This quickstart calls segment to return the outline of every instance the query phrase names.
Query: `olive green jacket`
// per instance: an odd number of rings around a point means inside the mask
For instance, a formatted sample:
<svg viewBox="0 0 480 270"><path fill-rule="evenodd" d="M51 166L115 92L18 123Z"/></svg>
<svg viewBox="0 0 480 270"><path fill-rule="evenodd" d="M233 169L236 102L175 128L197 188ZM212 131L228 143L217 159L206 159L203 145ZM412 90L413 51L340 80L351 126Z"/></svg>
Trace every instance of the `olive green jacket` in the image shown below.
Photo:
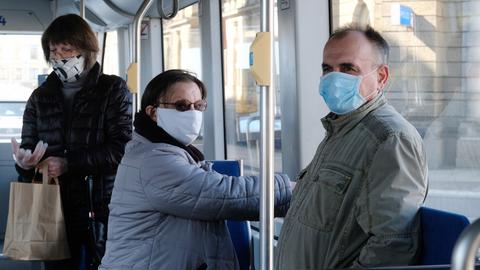
<svg viewBox="0 0 480 270"><path fill-rule="evenodd" d="M355 268L415 264L419 252L420 228L418 211L426 196L427 188L427 164L422 140L415 128L409 123L391 106L387 104L383 93L353 112L340 117L331 113L321 120L328 134L319 146L312 162L300 172L289 210L284 222L276 251L275 265L277 269L327 269L353 267Z"/></svg>

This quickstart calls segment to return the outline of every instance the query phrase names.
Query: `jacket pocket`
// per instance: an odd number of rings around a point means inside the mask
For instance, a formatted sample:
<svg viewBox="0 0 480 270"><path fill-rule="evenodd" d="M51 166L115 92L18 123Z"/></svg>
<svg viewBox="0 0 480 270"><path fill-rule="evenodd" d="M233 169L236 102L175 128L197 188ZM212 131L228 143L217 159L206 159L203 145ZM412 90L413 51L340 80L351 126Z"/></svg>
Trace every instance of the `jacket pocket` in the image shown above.
<svg viewBox="0 0 480 270"><path fill-rule="evenodd" d="M308 173L307 169L303 169L297 176L295 179L296 183L296 186L292 193L293 196L291 201L290 202L290 206L287 212L287 215L294 216L296 215L300 205L302 204L305 198L305 194L308 190L308 177L309 173Z"/></svg>
<svg viewBox="0 0 480 270"><path fill-rule="evenodd" d="M322 231L330 231L332 230L338 215L340 215L339 210L343 202L347 188L349 186L352 174L338 168L329 167L327 168L320 168L318 175L310 182L309 192L305 193L305 199L300 207L298 219L303 224L314 229Z"/></svg>

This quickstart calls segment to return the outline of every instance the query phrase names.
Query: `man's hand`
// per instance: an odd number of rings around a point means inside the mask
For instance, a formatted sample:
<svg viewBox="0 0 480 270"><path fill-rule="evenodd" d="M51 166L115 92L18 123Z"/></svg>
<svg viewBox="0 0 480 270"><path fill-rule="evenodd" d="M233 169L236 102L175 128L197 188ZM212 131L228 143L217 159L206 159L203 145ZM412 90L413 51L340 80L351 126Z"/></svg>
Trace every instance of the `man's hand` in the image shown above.
<svg viewBox="0 0 480 270"><path fill-rule="evenodd" d="M12 138L11 141L12 148L13 158L18 166L26 170L31 169L36 166L45 153L48 146L49 145L40 140L37 144L35 148L33 154L30 149L24 150L26 149L21 148L15 138Z"/></svg>
<svg viewBox="0 0 480 270"><path fill-rule="evenodd" d="M48 176L54 178L58 177L63 174L68 170L68 164L66 159L64 158L51 156L46 159L40 164L39 163L39 167L45 166L46 165L48 169ZM45 172L40 171L43 173Z"/></svg>

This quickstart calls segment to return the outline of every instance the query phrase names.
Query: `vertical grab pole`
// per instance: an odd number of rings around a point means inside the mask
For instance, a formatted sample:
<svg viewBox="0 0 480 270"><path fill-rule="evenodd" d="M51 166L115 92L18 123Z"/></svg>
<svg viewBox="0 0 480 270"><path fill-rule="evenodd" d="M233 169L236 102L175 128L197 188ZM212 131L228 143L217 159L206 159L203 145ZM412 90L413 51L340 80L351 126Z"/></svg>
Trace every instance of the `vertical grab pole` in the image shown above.
<svg viewBox="0 0 480 270"><path fill-rule="evenodd" d="M452 254L451 261L451 270L475 270L476 256L477 252L480 246L480 218L475 221L463 230L455 244Z"/></svg>
<svg viewBox="0 0 480 270"><path fill-rule="evenodd" d="M140 45L141 35L141 22L146 13L153 2L153 0L144 0L141 5L139 9L135 15L133 23L133 38L134 40L132 48L132 62L129 67L127 73L127 83L134 96L133 104L132 105L133 113L139 111L140 105L140 59L141 49Z"/></svg>
<svg viewBox="0 0 480 270"><path fill-rule="evenodd" d="M261 201L260 205L261 209L260 216L260 270L273 270L273 242L274 228L273 224L274 214L274 158L273 154L274 148L274 131L273 126L274 116L274 82L272 74L273 72L273 35L273 0L261 0L261 32L269 32L269 40L268 44L269 52L269 58L267 64L269 68L268 76L269 84L263 86L259 86L261 95L261 166Z"/></svg>
<svg viewBox="0 0 480 270"><path fill-rule="evenodd" d="M84 19L85 19L85 2L84 0L80 0L79 6L80 16L81 17Z"/></svg>
<svg viewBox="0 0 480 270"><path fill-rule="evenodd" d="M261 96L261 134L260 165L261 194L260 209L260 270L273 270L273 240L274 228L273 224L274 214L274 116L274 95L275 90L273 76L273 38L271 33L273 33L273 0L261 0L261 32L257 33L255 39L250 48L250 68L259 89Z"/></svg>

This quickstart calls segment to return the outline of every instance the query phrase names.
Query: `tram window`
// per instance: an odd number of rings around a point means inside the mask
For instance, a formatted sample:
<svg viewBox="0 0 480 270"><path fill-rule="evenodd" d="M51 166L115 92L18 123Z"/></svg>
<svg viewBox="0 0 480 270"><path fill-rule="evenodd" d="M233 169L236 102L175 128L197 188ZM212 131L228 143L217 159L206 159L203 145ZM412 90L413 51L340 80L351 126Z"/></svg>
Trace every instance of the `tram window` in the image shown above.
<svg viewBox="0 0 480 270"><path fill-rule="evenodd" d="M163 36L164 58L165 70L174 69L184 69L195 73L198 78L202 80L201 38L199 16L198 12L199 4L197 3L181 9L173 19L169 20L162 20ZM202 150L203 150L203 126L199 136L194 143L195 146Z"/></svg>
<svg viewBox="0 0 480 270"><path fill-rule="evenodd" d="M476 0L459 1L451 0L429 2L421 1L411 1L395 4L386 0L330 0L332 29L351 22L364 24L368 23L381 32L391 46L390 61L391 81L386 93L389 102L407 119L415 126L424 140L429 164L429 191L426 201L427 206L463 214L472 219L480 218L480 181L478 177L480 170L480 129L478 124L480 120L480 73L477 66L480 59L480 41L478 37L479 25L476 19L480 14L480 6Z"/></svg>
<svg viewBox="0 0 480 270"><path fill-rule="evenodd" d="M0 142L10 142L10 138L20 138L22 126L23 112L25 108L26 102L25 101L21 102L0 102Z"/></svg>
<svg viewBox="0 0 480 270"><path fill-rule="evenodd" d="M34 60L40 58L44 54L38 54L42 52L43 51L36 46L30 49L30 58Z"/></svg>
<svg viewBox="0 0 480 270"><path fill-rule="evenodd" d="M118 38L117 31L111 31L109 32L105 32L106 36L103 66L103 72L106 74L111 74L121 76L119 72L119 57L118 42Z"/></svg>
<svg viewBox="0 0 480 270"><path fill-rule="evenodd" d="M222 0L222 7L223 63L224 74L225 132L227 148L227 159L244 159L244 174L258 174L259 170L260 135L259 131L260 113L260 96L249 68L249 48L256 35L260 30L260 0L247 1L229 0ZM280 92L277 84L274 130L275 142L274 165L277 172L282 170L281 145L280 133L281 129ZM276 9L274 23L278 25ZM278 65L275 72L278 79ZM279 36L275 31L275 40ZM276 63L278 63L278 53L277 58Z"/></svg>
<svg viewBox="0 0 480 270"><path fill-rule="evenodd" d="M43 56L43 52L41 46L41 35L37 34L21 35L5 34L0 36L0 42L1 46L0 55L0 143L9 143L12 137L19 139L22 125L23 112L27 100L32 92L38 85L37 77L40 71L47 71L50 69Z"/></svg>
<svg viewBox="0 0 480 270"><path fill-rule="evenodd" d="M185 69L194 72L200 79L202 76L201 48L201 41L198 12L199 4L193 4L179 11L173 19L169 20L163 20L163 31L164 57L165 69Z"/></svg>

